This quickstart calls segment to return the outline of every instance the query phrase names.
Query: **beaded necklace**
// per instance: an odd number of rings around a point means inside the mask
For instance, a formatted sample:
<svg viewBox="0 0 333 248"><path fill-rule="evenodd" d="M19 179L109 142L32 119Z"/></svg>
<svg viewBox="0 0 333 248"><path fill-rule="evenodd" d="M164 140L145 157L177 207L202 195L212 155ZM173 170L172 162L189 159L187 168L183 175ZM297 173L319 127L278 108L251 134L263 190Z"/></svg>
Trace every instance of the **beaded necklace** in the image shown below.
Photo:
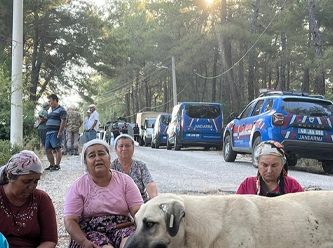
<svg viewBox="0 0 333 248"><path fill-rule="evenodd" d="M33 216L34 216L34 212L37 212L37 204L34 196L32 196L32 200L29 205L25 210L21 211L21 209L25 204L22 205L22 207L17 207L15 208L20 209L15 213L8 208L5 203L5 200L1 194L0 195L0 210L3 210L6 215L8 219L12 219L12 226L14 226L17 230L19 232L21 228L27 227L26 226L28 221L31 221Z"/></svg>

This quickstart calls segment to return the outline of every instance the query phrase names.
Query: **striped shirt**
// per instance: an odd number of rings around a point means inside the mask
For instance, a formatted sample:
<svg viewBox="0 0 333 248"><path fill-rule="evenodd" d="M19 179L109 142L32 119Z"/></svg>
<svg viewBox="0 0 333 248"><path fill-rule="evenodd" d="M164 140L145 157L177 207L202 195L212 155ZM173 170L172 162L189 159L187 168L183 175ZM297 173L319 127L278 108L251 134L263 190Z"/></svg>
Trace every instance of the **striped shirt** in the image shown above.
<svg viewBox="0 0 333 248"><path fill-rule="evenodd" d="M47 131L59 131L62 119L66 119L67 117L67 113L65 109L61 106L59 105L56 109L52 109L52 112L48 114L48 119L46 123L46 127Z"/></svg>

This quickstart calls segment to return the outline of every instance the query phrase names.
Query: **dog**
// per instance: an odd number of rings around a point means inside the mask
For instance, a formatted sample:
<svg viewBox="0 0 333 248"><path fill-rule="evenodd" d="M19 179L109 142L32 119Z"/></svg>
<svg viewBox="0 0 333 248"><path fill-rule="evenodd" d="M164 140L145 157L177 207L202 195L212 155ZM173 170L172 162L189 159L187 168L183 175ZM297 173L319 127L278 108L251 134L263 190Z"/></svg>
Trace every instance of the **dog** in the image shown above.
<svg viewBox="0 0 333 248"><path fill-rule="evenodd" d="M152 199L143 205L135 216L136 231L128 239L124 248L239 248L311 248L333 248L333 191L309 191L305 192L287 194L273 198L254 195L209 195L203 196L163 194Z"/></svg>

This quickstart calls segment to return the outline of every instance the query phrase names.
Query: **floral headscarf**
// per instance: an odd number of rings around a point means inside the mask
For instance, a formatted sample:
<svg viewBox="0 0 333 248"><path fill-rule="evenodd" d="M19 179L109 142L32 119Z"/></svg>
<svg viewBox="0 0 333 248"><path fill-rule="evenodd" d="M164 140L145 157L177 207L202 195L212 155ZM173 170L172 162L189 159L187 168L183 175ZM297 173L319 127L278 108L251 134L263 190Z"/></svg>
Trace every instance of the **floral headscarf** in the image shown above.
<svg viewBox="0 0 333 248"><path fill-rule="evenodd" d="M255 149L254 154L254 162L257 166L258 165L258 161L260 156L267 155L273 155L279 157L281 157L283 160L283 164L285 164L287 160L285 154L284 148L283 145L278 142L274 141L263 141L265 142L261 142Z"/></svg>
<svg viewBox="0 0 333 248"><path fill-rule="evenodd" d="M10 172L14 175L42 174L42 164L40 160L37 155L33 152L28 150L22 150L22 151L12 156L9 160L7 164L1 167L0 168L0 185L6 184L9 182L7 177L7 173Z"/></svg>
<svg viewBox="0 0 333 248"><path fill-rule="evenodd" d="M282 159L283 165L284 165L278 180L279 190L279 194L283 194L285 193L284 188L284 177L287 176L287 161L283 145L278 142L270 140L269 141L265 141L260 143L255 149L254 154L254 162L257 166L258 164L259 158L264 155L271 155L279 157L283 158ZM257 193L258 195L262 195L261 186L261 182L262 178L258 171L257 175L256 184Z"/></svg>

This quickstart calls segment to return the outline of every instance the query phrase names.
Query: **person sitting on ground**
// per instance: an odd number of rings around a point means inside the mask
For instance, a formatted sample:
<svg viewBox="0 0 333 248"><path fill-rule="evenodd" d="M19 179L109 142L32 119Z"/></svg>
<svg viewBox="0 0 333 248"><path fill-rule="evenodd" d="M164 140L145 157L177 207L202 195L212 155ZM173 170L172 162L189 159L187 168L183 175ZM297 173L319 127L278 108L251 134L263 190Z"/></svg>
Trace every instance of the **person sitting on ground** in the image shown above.
<svg viewBox="0 0 333 248"><path fill-rule="evenodd" d="M86 168L88 172L75 181L70 187L65 199L64 210L64 219L65 227L71 238L69 247L94 247L123 248L128 236L133 233L135 229L133 221L133 217L139 209L143 202L139 191L133 180L127 175L111 169L111 159L109 145L105 141L98 139L94 139L84 144L81 157L82 163Z"/></svg>
<svg viewBox="0 0 333 248"><path fill-rule="evenodd" d="M148 200L157 196L157 188L155 182L154 182L150 173L145 163L142 161L132 158L134 153L134 140L131 135L126 134L122 134L117 137L114 143L115 150L118 157L112 162L112 168L116 170L131 176L134 181L138 187L141 193L144 202L147 202Z"/></svg>
<svg viewBox="0 0 333 248"><path fill-rule="evenodd" d="M7 240L1 232L0 234L0 247L3 248L9 248L9 244L8 244Z"/></svg>
<svg viewBox="0 0 333 248"><path fill-rule="evenodd" d="M40 160L33 151L24 150L12 156L6 165L0 167L0 216L1 222L0 231L6 238L11 248L54 248L58 241L56 214L52 201L48 194L43 191L36 188L42 172L42 165Z"/></svg>
<svg viewBox="0 0 333 248"><path fill-rule="evenodd" d="M253 177L249 177L244 180L240 185L236 193L237 194L254 194L266 196L276 196L289 193L302 192L304 191L301 185L293 178L287 175L287 161L283 145L277 142L273 141L263 141L256 147L254 152L255 162L258 166L258 171L257 176Z"/></svg>

